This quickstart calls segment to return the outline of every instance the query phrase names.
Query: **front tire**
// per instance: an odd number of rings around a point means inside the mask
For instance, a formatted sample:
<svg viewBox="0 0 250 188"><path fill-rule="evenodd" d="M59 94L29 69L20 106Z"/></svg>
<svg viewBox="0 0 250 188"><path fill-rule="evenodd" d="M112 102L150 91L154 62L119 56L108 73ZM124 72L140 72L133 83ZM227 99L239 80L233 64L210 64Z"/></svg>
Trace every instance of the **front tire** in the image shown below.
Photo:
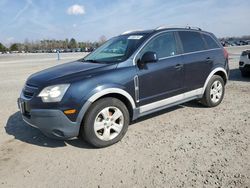
<svg viewBox="0 0 250 188"><path fill-rule="evenodd" d="M224 80L219 76L214 74L208 83L205 92L201 101L202 104L208 107L214 107L219 105L223 99L224 98L225 86Z"/></svg>
<svg viewBox="0 0 250 188"><path fill-rule="evenodd" d="M124 103L119 100L115 98L109 98L103 98L93 103L89 110L87 112L82 125L80 133L83 139L87 141L87 142L95 147L101 148L102 147L106 147L116 143L122 139L126 132L128 128L129 122L129 113L127 108Z"/></svg>

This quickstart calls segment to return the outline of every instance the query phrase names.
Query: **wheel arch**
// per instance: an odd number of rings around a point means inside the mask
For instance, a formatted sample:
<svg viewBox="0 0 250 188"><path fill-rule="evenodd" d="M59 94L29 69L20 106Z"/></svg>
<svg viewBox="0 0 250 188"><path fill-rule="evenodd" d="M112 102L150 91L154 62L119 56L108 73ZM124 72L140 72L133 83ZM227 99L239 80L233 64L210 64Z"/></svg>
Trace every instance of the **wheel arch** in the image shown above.
<svg viewBox="0 0 250 188"><path fill-rule="evenodd" d="M130 119L131 121L133 118L133 114L134 110L136 107L134 100L130 94L126 91L124 89L116 88L107 88L97 92L89 97L86 102L81 109L78 116L77 121L77 122L81 124L86 112L92 104L100 99L107 97L111 97L116 98L120 100L124 103L128 110L129 111Z"/></svg>
<svg viewBox="0 0 250 188"><path fill-rule="evenodd" d="M222 71L218 71L213 75L217 75L221 77L223 78L221 79L223 79L225 84L226 84L228 79L226 73Z"/></svg>
<svg viewBox="0 0 250 188"><path fill-rule="evenodd" d="M213 75L216 75L221 76L225 83L226 85L228 78L228 77L227 73L225 69L221 67L216 67L218 68L213 69L213 71L211 72L207 78L205 83L203 87L202 93L203 95L205 91L208 83L210 79L211 79Z"/></svg>
<svg viewBox="0 0 250 188"><path fill-rule="evenodd" d="M133 112L134 108L128 98L127 98L123 95L119 93L112 93L104 95L96 100L97 101L103 98L110 97L118 99L122 102L124 103L128 110L130 116L130 120L134 119L133 118Z"/></svg>

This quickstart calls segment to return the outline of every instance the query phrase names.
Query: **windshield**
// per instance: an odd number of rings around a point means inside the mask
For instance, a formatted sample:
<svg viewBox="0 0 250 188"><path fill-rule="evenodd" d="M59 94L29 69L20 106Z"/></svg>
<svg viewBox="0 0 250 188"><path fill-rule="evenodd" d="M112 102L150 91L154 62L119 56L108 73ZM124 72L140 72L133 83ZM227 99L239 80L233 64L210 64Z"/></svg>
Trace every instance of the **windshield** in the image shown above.
<svg viewBox="0 0 250 188"><path fill-rule="evenodd" d="M87 61L88 61L104 63L115 63L124 61L128 59L140 45L144 41L145 35L145 34L136 34L132 35L122 35L111 39L98 48L82 60Z"/></svg>

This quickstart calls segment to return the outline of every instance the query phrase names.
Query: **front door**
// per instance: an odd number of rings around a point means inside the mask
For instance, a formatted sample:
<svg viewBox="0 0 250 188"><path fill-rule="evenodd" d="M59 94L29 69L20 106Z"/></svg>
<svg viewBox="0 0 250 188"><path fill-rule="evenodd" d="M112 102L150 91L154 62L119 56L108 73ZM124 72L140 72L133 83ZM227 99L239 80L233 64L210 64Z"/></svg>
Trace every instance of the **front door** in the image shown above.
<svg viewBox="0 0 250 188"><path fill-rule="evenodd" d="M146 52L151 51L156 53L158 57L158 62L145 64L142 68L138 68L139 92L139 104L140 106L155 102L161 100L172 97L176 95L181 94L183 89L183 64L181 56L178 56L177 44L176 43L175 36L174 32L166 32L156 36L148 42L139 54L139 58Z"/></svg>

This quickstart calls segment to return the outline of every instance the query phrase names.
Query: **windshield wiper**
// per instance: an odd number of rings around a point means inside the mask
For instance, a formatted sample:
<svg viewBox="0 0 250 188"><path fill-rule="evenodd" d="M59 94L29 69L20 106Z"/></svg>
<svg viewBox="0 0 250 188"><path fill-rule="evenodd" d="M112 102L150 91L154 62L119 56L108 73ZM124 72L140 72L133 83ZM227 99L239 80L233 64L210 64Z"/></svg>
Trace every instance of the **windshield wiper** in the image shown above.
<svg viewBox="0 0 250 188"><path fill-rule="evenodd" d="M82 59L83 62L87 62L98 63L102 63L100 61L92 59L88 60Z"/></svg>

